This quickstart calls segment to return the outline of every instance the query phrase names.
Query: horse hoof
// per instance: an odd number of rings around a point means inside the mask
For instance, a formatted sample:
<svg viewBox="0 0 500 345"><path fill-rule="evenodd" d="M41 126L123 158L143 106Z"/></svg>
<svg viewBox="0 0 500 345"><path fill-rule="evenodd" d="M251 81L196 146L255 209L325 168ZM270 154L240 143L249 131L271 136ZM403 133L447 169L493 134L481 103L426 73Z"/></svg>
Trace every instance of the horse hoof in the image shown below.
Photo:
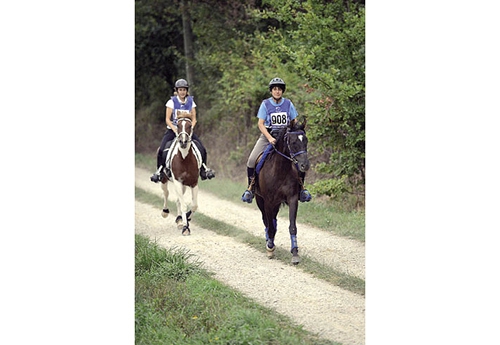
<svg viewBox="0 0 500 345"><path fill-rule="evenodd" d="M190 229L188 227L184 226L182 229L182 235L185 236L189 236L190 234Z"/></svg>
<svg viewBox="0 0 500 345"><path fill-rule="evenodd" d="M179 230L183 229L184 226L182 222L182 218L181 216L177 216L176 220L175 221L176 224L178 229Z"/></svg>
<svg viewBox="0 0 500 345"><path fill-rule="evenodd" d="M169 214L169 209L163 209L162 212L162 214L161 214L163 218L167 218Z"/></svg>
<svg viewBox="0 0 500 345"><path fill-rule="evenodd" d="M270 259L274 258L274 252L276 248L276 246L275 246L272 248L267 247L267 246L266 244L267 256Z"/></svg>
<svg viewBox="0 0 500 345"><path fill-rule="evenodd" d="M300 261L300 257L298 255L296 256L292 256L291 264L292 263L294 265L298 265Z"/></svg>

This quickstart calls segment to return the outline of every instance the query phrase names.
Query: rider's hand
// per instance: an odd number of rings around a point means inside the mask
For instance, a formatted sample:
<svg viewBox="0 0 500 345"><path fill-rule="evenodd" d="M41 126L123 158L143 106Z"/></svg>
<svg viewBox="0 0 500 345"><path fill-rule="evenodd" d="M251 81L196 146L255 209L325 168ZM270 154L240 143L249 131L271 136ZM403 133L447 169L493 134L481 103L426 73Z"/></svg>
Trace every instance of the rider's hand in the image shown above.
<svg viewBox="0 0 500 345"><path fill-rule="evenodd" d="M273 145L277 144L276 143L276 139L273 137L269 138L268 137L268 141Z"/></svg>

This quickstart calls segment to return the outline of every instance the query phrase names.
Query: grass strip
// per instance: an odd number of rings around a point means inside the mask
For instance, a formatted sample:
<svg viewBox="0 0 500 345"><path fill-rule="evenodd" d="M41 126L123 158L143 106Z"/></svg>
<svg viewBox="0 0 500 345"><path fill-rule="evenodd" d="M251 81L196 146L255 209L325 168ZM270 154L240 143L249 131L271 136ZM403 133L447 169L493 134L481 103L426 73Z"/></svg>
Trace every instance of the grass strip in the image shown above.
<svg viewBox="0 0 500 345"><path fill-rule="evenodd" d="M301 262L297 267L305 272L309 273L316 277L341 288L364 296L365 292L365 280L338 271L317 261L306 255L301 256ZM244 243L264 254L266 253L264 235L260 237L255 236L242 229L207 216L201 212L197 211L192 223L210 230L220 235L232 237L242 243ZM136 200L154 206L163 205L163 199L138 187L135 190ZM275 259L285 264L291 265L291 255L289 251L282 248L276 248L275 253Z"/></svg>
<svg viewBox="0 0 500 345"><path fill-rule="evenodd" d="M192 256L188 251L179 249L165 249L141 235L135 235L135 344L154 345L179 344L192 345L219 344L242 344L339 345L341 344L320 338L295 324L291 319L256 303L235 290L214 279L198 262L192 262Z"/></svg>

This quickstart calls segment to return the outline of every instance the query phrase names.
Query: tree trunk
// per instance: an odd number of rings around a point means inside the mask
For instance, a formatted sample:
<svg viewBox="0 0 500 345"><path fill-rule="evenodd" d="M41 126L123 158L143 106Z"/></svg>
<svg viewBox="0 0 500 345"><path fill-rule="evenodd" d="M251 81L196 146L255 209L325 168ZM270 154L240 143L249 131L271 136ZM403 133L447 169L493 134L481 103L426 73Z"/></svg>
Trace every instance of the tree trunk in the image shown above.
<svg viewBox="0 0 500 345"><path fill-rule="evenodd" d="M184 49L186 65L186 78L190 86L190 94L193 95L193 86L195 86L194 73L192 62L194 59L193 38L192 32L190 12L190 1L186 0L182 0L181 4L182 14L183 31L184 45Z"/></svg>

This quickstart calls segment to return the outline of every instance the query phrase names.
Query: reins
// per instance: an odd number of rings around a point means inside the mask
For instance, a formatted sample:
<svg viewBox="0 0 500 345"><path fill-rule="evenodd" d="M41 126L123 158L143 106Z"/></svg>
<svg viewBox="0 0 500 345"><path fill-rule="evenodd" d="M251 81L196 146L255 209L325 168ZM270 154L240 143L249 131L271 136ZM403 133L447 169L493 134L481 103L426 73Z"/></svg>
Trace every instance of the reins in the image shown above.
<svg viewBox="0 0 500 345"><path fill-rule="evenodd" d="M291 161L292 163L297 164L298 162L296 158L295 157L308 152L304 150L295 153L291 151L289 141L289 136L287 136L291 133L304 133L301 131L297 132L288 132L285 134L286 144L290 153L290 157L289 157L275 148L274 146L274 151L281 155L283 157Z"/></svg>

